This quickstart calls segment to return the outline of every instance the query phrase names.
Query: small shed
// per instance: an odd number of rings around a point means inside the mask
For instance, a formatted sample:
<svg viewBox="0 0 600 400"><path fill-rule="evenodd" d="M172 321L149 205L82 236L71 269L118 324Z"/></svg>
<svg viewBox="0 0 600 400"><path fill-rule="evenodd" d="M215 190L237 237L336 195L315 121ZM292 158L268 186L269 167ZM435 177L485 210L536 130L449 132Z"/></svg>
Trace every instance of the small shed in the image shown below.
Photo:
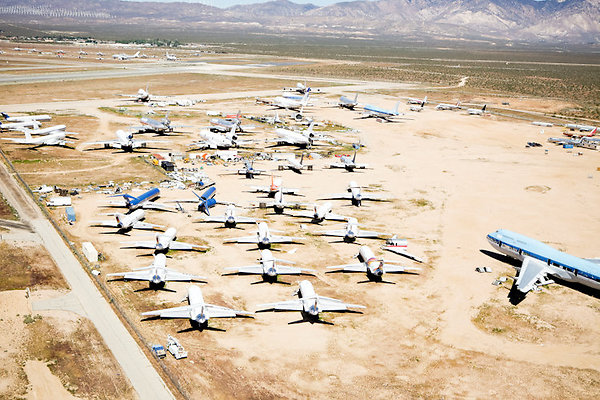
<svg viewBox="0 0 600 400"><path fill-rule="evenodd" d="M91 242L83 242L82 245L82 250L84 255L90 263L94 263L98 262L98 253L97 251Z"/></svg>

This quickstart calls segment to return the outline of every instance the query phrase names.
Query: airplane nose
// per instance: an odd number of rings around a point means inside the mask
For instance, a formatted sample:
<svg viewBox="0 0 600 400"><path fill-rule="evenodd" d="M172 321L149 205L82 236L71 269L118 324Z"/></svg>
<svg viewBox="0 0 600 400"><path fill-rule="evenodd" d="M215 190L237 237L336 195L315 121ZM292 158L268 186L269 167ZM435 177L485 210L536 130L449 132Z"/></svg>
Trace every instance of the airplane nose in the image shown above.
<svg viewBox="0 0 600 400"><path fill-rule="evenodd" d="M268 238L265 238L261 240L261 243L264 245L269 245L270 243L270 242Z"/></svg>
<svg viewBox="0 0 600 400"><path fill-rule="evenodd" d="M157 275L154 275L152 278L152 282L155 284L157 284L161 282L161 278Z"/></svg>
<svg viewBox="0 0 600 400"><path fill-rule="evenodd" d="M231 216L227 218L227 223L230 224L234 224L235 222L235 218Z"/></svg>
<svg viewBox="0 0 600 400"><path fill-rule="evenodd" d="M206 316L204 314L200 314L196 316L195 321L199 323L200 324L204 324L207 320Z"/></svg>
<svg viewBox="0 0 600 400"><path fill-rule="evenodd" d="M277 274L276 275L276 270L273 268L269 268L267 272L268 275L272 277L276 276Z"/></svg>

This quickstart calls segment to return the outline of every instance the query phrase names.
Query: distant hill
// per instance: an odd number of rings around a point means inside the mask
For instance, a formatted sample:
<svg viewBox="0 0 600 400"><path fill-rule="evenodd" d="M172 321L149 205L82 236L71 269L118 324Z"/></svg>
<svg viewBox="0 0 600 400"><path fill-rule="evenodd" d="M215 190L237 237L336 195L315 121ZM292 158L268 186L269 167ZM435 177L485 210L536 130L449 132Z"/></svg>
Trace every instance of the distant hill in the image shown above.
<svg viewBox="0 0 600 400"><path fill-rule="evenodd" d="M0 6L0 22L29 23L39 21L48 24L64 25L69 24L146 24L179 28L196 27L201 23L204 28L225 29L245 29L258 32L278 32L323 35L357 35L367 37L381 35L421 37L518 40L536 42L542 41L551 42L556 41L578 43L589 42L600 43L600 0L548 0L544 1L526 0L405 0L352 1L321 7L310 4L297 4L287 0L277 0L257 4L236 6L224 9L193 3L134 2L115 0L4 0Z"/></svg>

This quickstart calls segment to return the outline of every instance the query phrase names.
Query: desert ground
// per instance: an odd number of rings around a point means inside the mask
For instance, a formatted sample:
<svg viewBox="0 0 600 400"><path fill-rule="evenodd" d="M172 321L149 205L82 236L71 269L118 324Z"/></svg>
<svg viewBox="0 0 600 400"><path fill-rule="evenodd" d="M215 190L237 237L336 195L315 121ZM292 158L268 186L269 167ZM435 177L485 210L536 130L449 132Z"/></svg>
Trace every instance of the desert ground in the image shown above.
<svg viewBox="0 0 600 400"><path fill-rule="evenodd" d="M256 147L239 151L247 155L262 151L314 153L311 172L278 171L276 161L257 161L254 166L267 172L252 181L231 173L243 164L195 161L178 166L201 168L216 184L218 201L236 203L239 214L266 219L270 227L301 238L301 244L274 245L276 256L317 271L315 276L279 277L284 283L260 283L257 276L223 276L226 267L254 264L260 253L251 245L222 243L227 238L252 235L253 225L227 230L217 224L199 223L203 215L188 203L185 212L147 211L147 222L178 228L178 240L210 246L208 252L169 252L167 267L207 277L200 284L207 302L255 312L259 304L288 300L302 278L311 281L318 294L366 306L361 314L323 314L329 324L297 323L301 313L256 312L255 318L211 320L207 330L190 330L189 320L144 320L139 313L179 305L190 284L169 282L164 290L145 290L147 283L112 280L104 275L149 266L151 251L123 249L119 242L148 239L147 233L112 234L113 230L91 226L93 220L110 219L107 195L86 188L105 184L133 182L132 195L155 186L167 176L148 162L149 153L185 152L201 128L209 125L208 111L274 116L267 106L256 104L255 97L276 97L284 86L294 86L299 78L269 77L244 63L259 64L270 60L226 56L214 64L134 77L109 77L3 85L0 110L9 113L42 113L54 116L50 124L66 124L69 131L78 132L74 149L46 147L33 150L2 141L0 147L32 189L44 184L82 190L72 198L78 222L67 225L62 208L48 210L78 249L83 241L91 241L103 256L98 266L104 283L146 343L165 343L167 334L175 335L190 354L183 360L168 357L161 362L184 390L173 395L184 398L512 398L598 398L600 394L600 301L596 293L558 285L548 286L513 307L506 298L512 281L493 287L496 278L516 275L512 265L489 256L486 234L501 228L516 231L583 258L599 256L594 240L599 235L600 218L594 208L600 199L600 156L597 151L556 147L546 139L561 135L562 127L542 128L532 125L530 120L495 114L472 116L463 111L437 111L430 104L420 113L409 112L405 97L426 93L432 101L456 102L449 89L421 88L416 84L330 80L310 82L325 92L312 96L306 115L327 124L325 132L341 143L300 150L286 147L265 149L264 139L275 137L273 126L245 119L242 123L255 126L246 138L257 140ZM90 323L70 311L40 312L42 319L24 322L23 315L31 315L31 299L48 295L48 291L69 291L63 282L49 288L31 283L32 297L26 300L23 286L0 288L3 340L2 375L14 377L1 385L2 396L35 398L43 386L56 393L53 398L132 398L136 397ZM344 201L333 201L333 212L357 218L363 228L408 238L409 252L423 258L424 264L381 250L382 240L360 239L380 257L422 269L416 274L386 275L391 284L366 282L364 274L326 273L326 266L354 262L359 244L340 243L315 233L341 225L327 220L318 226L306 220L250 207L263 200L249 188L253 185L269 185L271 173L283 178L283 186L297 188L303 196L286 196L286 200L313 203L327 194L343 192L351 180L390 201L364 203L359 209ZM161 117L167 109L174 125L186 125L171 137L135 136L170 141L134 154L84 145L87 141L110 140L117 129L129 130L151 108L126 101L120 94L133 94L148 83L152 94L207 99L190 107L159 107L154 110ZM90 361L104 366L103 392L97 393L72 371L43 366L67 356L46 356L55 343L31 345L20 332L43 330L42 324L84 346L80 338L90 336L89 347L76 350L84 356L103 348L103 358ZM39 77L63 64L82 72L81 62L95 65L91 71L160 63L152 59L128 62L80 60L73 56L60 59L12 53L12 45L2 42L0 60L20 76L28 73L23 68L44 66ZM340 94L350 95L360 90L359 103L391 108L402 98L398 122L381 123L335 106ZM565 106L559 101L480 96L470 102L510 102L513 108L542 113ZM351 143L362 143L355 160L370 167L353 173L327 168L338 154L352 154ZM190 189L161 188L160 202L195 198ZM475 273L476 266L492 267L492 274ZM14 242L9 245L26 251L31 243ZM226 206L218 204L210 214L221 214ZM544 147L525 148L533 140ZM14 74L0 66L0 76ZM0 255L12 252L0 247Z"/></svg>

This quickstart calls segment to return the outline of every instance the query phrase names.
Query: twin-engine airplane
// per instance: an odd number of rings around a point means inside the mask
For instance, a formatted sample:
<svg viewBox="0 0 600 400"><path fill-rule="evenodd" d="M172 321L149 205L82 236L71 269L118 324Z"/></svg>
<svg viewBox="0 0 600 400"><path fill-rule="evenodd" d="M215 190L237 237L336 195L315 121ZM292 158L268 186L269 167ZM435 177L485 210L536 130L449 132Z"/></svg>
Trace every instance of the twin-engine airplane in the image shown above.
<svg viewBox="0 0 600 400"><path fill-rule="evenodd" d="M144 209L150 209L164 211L175 211L173 208L166 205L154 202L160 195L160 190L157 188L153 188L136 197L128 194L111 195L110 197L123 197L123 200L111 201L105 206L112 207L124 207L131 211L141 208Z"/></svg>
<svg viewBox="0 0 600 400"><path fill-rule="evenodd" d="M115 221L110 221L106 220L102 221L92 221L92 226L96 226L118 228L117 234L127 232L133 229L152 230L159 228L164 228L164 226L144 222L140 221L145 218L145 210L139 209L131 213L126 215L119 213L109 215L115 215Z"/></svg>
<svg viewBox="0 0 600 400"><path fill-rule="evenodd" d="M293 267L280 264L296 264L293 262L275 258L270 250L266 249L259 252L261 253L260 264L256 264L247 266L235 267L229 267L225 270L232 271L236 271L232 274L249 275L261 275L263 280L267 282L277 282L278 275L302 275L306 274L311 275L316 271L311 269Z"/></svg>
<svg viewBox="0 0 600 400"><path fill-rule="evenodd" d="M122 248L135 248L154 249L156 253L165 253L171 250L190 251L196 250L199 251L207 251L209 248L205 246L196 245L177 241L177 231L175 227L170 227L163 233L157 233L155 236L155 240L141 241L131 241L121 242Z"/></svg>
<svg viewBox="0 0 600 400"><path fill-rule="evenodd" d="M347 189L347 193L340 193L332 194L318 200L351 200L351 204L354 206L360 207L363 200L374 201L387 201L387 200L379 196L368 193L362 192L362 187L358 185L355 181L350 181Z"/></svg>
<svg viewBox="0 0 600 400"><path fill-rule="evenodd" d="M103 145L103 148L107 149L111 148L120 149L126 152L132 152L140 148L146 148L149 143L166 143L169 141L159 140L141 140L133 139L133 134L124 132L123 130L117 130L116 135L117 139L105 141L88 142L83 145Z"/></svg>
<svg viewBox="0 0 600 400"><path fill-rule="evenodd" d="M271 231L265 222L260 222L255 235L233 238L225 239L225 243L255 244L256 244L260 250L270 248L272 243L295 243L303 238L277 235L272 235L271 232L281 232L276 230Z"/></svg>

